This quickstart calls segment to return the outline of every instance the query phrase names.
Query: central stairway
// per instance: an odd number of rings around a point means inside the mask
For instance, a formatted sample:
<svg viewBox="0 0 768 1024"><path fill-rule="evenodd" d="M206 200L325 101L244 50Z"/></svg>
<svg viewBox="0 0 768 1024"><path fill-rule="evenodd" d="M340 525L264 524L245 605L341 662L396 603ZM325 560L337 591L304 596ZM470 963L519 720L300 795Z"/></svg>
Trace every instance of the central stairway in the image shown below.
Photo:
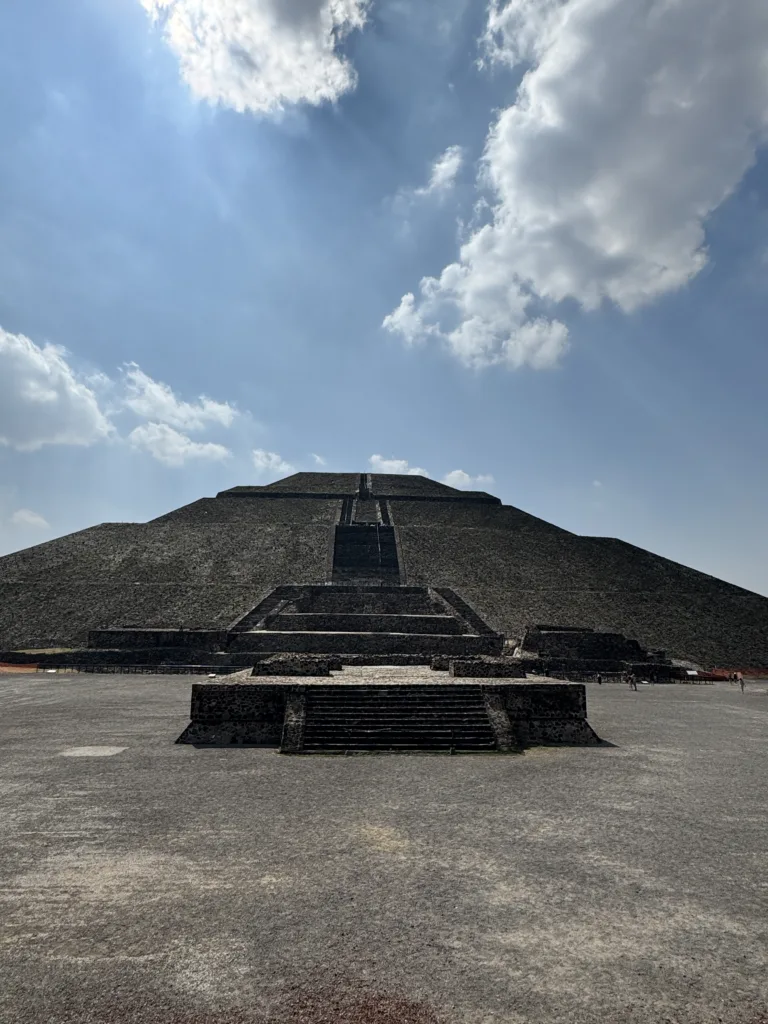
<svg viewBox="0 0 768 1024"><path fill-rule="evenodd" d="M230 629L228 650L281 653L328 654L364 656L408 656L421 658L427 664L433 655L442 654L460 657L501 653L503 638L491 630L458 596L443 588L337 584L327 585L285 585L277 588Z"/></svg>
<svg viewBox="0 0 768 1024"><path fill-rule="evenodd" d="M306 688L303 753L334 753L374 751L494 751L498 748L486 708L481 687L474 685L313 685Z"/></svg>

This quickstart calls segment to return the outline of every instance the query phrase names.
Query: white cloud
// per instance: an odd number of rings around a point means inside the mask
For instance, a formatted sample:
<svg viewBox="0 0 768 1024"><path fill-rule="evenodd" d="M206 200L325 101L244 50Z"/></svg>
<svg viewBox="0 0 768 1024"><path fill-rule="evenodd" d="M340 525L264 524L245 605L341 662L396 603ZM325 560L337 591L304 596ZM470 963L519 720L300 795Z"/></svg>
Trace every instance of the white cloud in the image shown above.
<svg viewBox="0 0 768 1024"><path fill-rule="evenodd" d="M468 489L477 488L495 483L492 475L486 474L481 474L476 476L472 476L461 469L457 469L449 472L442 478L442 482L447 485L459 489Z"/></svg>
<svg viewBox="0 0 768 1024"><path fill-rule="evenodd" d="M339 51L339 43L350 31L363 27L367 0L140 0L152 19L161 22L165 39L179 59L182 76L196 97L243 112L272 113L302 102L315 105L334 100L355 86L356 72Z"/></svg>
<svg viewBox="0 0 768 1024"><path fill-rule="evenodd" d="M13 513L10 518L10 523L16 526L29 527L40 529L49 529L50 525L43 516L31 510L24 508L20 508Z"/></svg>
<svg viewBox="0 0 768 1024"><path fill-rule="evenodd" d="M311 453L312 458L317 466L326 466L326 460L321 456L315 453Z"/></svg>
<svg viewBox="0 0 768 1024"><path fill-rule="evenodd" d="M384 474L403 475L413 475L428 476L427 470L417 467L410 467L407 460L398 459L392 458L388 459L374 453L369 459L369 464L372 472Z"/></svg>
<svg viewBox="0 0 768 1024"><path fill-rule="evenodd" d="M392 458L388 459L374 453L369 459L370 468L372 472L385 474L429 476L428 470L418 467L411 467L407 460ZM460 469L456 469L447 473L442 479L443 483L454 488L469 489L493 483L495 479L490 475L482 475L473 476Z"/></svg>
<svg viewBox="0 0 768 1024"><path fill-rule="evenodd" d="M609 301L627 312L686 285L706 264L705 227L707 218L737 186L768 136L768 76L764 57L768 43L768 7L763 0L677 0L673 3L627 3L623 0L511 0L505 6L492 0L485 42L489 60L528 66L513 104L501 112L487 136L481 184L490 188L493 200L489 222L476 228L461 248L457 261L421 281L419 296L408 294L382 324L411 343L431 335L442 340L465 365L554 366L567 348L567 328L552 313L553 304L571 298L590 311Z"/></svg>
<svg viewBox="0 0 768 1024"><path fill-rule="evenodd" d="M603 487L603 483L600 480L596 479L592 481L592 483L593 488L600 489Z"/></svg>
<svg viewBox="0 0 768 1024"><path fill-rule="evenodd" d="M201 395L197 403L188 403L177 398L173 391L168 385L154 380L142 371L136 363L128 363L124 369L123 382L125 390L124 405L142 418L193 431L201 429L211 422L230 427L238 411L231 404L218 402Z"/></svg>
<svg viewBox="0 0 768 1024"><path fill-rule="evenodd" d="M391 202L393 213L402 220L399 228L406 234L410 232L409 218L416 202L425 199L436 199L440 202L450 194L464 159L463 149L459 146L450 146L433 163L427 185L418 188L406 187L399 189Z"/></svg>
<svg viewBox="0 0 768 1024"><path fill-rule="evenodd" d="M427 336L440 334L438 327L433 324L426 324L421 310L417 309L415 297L412 292L403 296L399 305L394 311L385 317L382 326L393 333L400 333L406 343L412 345L424 340Z"/></svg>
<svg viewBox="0 0 768 1024"><path fill-rule="evenodd" d="M429 182L427 186L416 189L414 194L417 196L438 195L444 194L452 188L463 161L463 152L462 147L455 145L449 147L437 158L433 164Z"/></svg>
<svg viewBox="0 0 768 1024"><path fill-rule="evenodd" d="M292 474L296 472L295 468L283 459L279 454L261 449L254 449L252 452L252 461L258 475L262 477L278 477Z"/></svg>
<svg viewBox="0 0 768 1024"><path fill-rule="evenodd" d="M167 466L178 467L190 460L220 461L229 457L232 453L221 444L196 442L167 424L158 422L149 422L133 429L126 440L135 448L146 452Z"/></svg>
<svg viewBox="0 0 768 1024"><path fill-rule="evenodd" d="M96 395L86 382L78 377L67 361L65 349L49 344L40 347L23 335L9 333L0 328L0 444L24 451L35 451L48 444L91 445L111 434L111 425L99 405Z"/></svg>

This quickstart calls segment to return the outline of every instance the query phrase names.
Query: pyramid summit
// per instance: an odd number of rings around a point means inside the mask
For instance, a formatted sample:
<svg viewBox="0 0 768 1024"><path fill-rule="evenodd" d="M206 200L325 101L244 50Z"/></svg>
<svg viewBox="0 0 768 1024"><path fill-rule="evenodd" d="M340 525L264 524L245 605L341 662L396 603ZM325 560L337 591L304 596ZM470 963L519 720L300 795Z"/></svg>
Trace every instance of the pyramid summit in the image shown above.
<svg viewBox="0 0 768 1024"><path fill-rule="evenodd" d="M768 599L614 538L579 536L509 505L483 491L462 491L419 475L299 473L263 486L239 486L196 501L145 523L106 523L0 558L0 660L13 650L146 648L176 650L183 646L215 651L301 652L393 656L475 655L500 652L502 644L526 646L526 637L562 647L563 636L579 633L582 650L605 650L610 638L622 635L631 646L708 666L768 665Z"/></svg>

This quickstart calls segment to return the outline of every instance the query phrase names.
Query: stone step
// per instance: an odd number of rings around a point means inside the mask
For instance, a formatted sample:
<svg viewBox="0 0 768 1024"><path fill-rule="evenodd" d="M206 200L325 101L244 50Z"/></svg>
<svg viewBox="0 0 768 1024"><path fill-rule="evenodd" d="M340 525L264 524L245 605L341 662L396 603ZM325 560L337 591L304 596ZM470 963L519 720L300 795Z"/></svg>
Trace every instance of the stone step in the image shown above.
<svg viewBox="0 0 768 1024"><path fill-rule="evenodd" d="M485 705L471 701L448 701L439 703L432 701L421 701L417 702L380 700L345 702L316 702L308 699L308 706L312 706L315 711L336 714L343 712L364 712L369 710L373 713L380 713L388 709L395 713L413 714L422 712L435 713L448 713L457 714L478 713Z"/></svg>
<svg viewBox="0 0 768 1024"><path fill-rule="evenodd" d="M347 698L322 695L308 694L306 699L315 706L332 708L347 707L402 707L407 709L436 708L470 709L476 707L484 707L482 692L475 694L457 694L453 695L427 694L412 697L397 693L392 695L373 693L369 695L361 694L352 694ZM346 684L340 683L339 688Z"/></svg>
<svg viewBox="0 0 768 1024"><path fill-rule="evenodd" d="M333 578L336 580L358 576L366 577L373 576L399 578L399 567L396 541L393 527L381 525L338 525L335 530L333 565Z"/></svg>
<svg viewBox="0 0 768 1024"><path fill-rule="evenodd" d="M383 743L369 743L358 743L348 746L305 745L303 752L309 754L343 754L369 751L374 752L409 752L447 751L454 750L468 753L475 752L497 752L495 743L453 744L438 743L425 745L421 743L397 743L393 742Z"/></svg>
<svg viewBox="0 0 768 1024"><path fill-rule="evenodd" d="M425 700L417 703L408 701L371 700L367 701L355 701L351 703L306 701L317 714L344 715L381 715L385 713L395 715L479 715L482 705L463 701L440 702L439 704Z"/></svg>
<svg viewBox="0 0 768 1024"><path fill-rule="evenodd" d="M347 740L352 739L367 739L386 736L416 739L478 739L489 740L494 738L493 732L489 728L479 729L431 729L415 727L411 729L398 728L394 729L377 728L365 729L304 729L304 743L311 739L314 742L328 741L334 737L346 736Z"/></svg>
<svg viewBox="0 0 768 1024"><path fill-rule="evenodd" d="M359 701L352 703L319 703L311 702L311 708L316 715L452 715L456 717L481 714L480 707L472 703L459 703L455 701L438 705L425 701L417 703L387 701L380 702L372 700L367 703Z"/></svg>
<svg viewBox="0 0 768 1024"><path fill-rule="evenodd" d="M314 723L313 727L305 726L305 737L325 737L344 734L349 736L382 735L407 735L412 737L449 736L493 736L486 723L456 725L452 727L444 725L419 723L394 723L387 725L380 723L355 724L351 723Z"/></svg>
<svg viewBox="0 0 768 1024"><path fill-rule="evenodd" d="M360 691L353 685L340 681L335 687L336 692L316 692L321 688L313 683L308 698L317 702L327 701L348 703L358 701L368 704L373 700L391 701L406 701L410 703L432 702L436 701L445 702L473 702L482 699L483 689L479 686L473 687L472 691L454 692L450 684L444 684L432 692L425 691L415 692L404 686L393 685L388 690L372 689L368 691ZM312 659L313 663L321 659Z"/></svg>
<svg viewBox="0 0 768 1024"><path fill-rule="evenodd" d="M433 634L395 634L371 632L304 632L271 630L265 629L229 633L227 645L228 650L278 653L295 652L310 654L423 654L427 655L447 654L457 657L500 653L504 638L496 635L480 636Z"/></svg>
<svg viewBox="0 0 768 1024"><path fill-rule="evenodd" d="M480 695L483 691L482 684L474 683L457 683L453 682L439 683L430 682L418 683L408 681L387 683L372 681L373 682L346 683L342 686L337 683L312 685L311 695L349 695L357 693L367 695L372 693L389 694L398 693L404 695L419 694L440 695L444 696L455 695Z"/></svg>
<svg viewBox="0 0 768 1024"><path fill-rule="evenodd" d="M391 634L460 635L467 632L467 627L454 616L442 614L342 613L318 612L286 612L282 611L268 619L266 625L268 629L283 631L328 632L377 632Z"/></svg>
<svg viewBox="0 0 768 1024"><path fill-rule="evenodd" d="M349 588L340 585L328 587L316 587L303 596L290 604L286 611L340 614L348 613L357 614L445 614L444 606L430 598L425 587L415 591L411 588L396 588L388 587L366 588L361 587Z"/></svg>
<svg viewBox="0 0 768 1024"><path fill-rule="evenodd" d="M350 750L389 749L496 750L496 739L485 707L482 688L470 685L458 686L434 684L371 685L312 686L305 691L305 720L303 746L307 750Z"/></svg>
<svg viewBox="0 0 768 1024"><path fill-rule="evenodd" d="M385 717L380 715L358 716L333 716L321 717L312 713L312 728L333 728L342 727L352 729L385 728L389 729L414 727L436 729L466 729L485 728L487 724L487 715L483 718L479 715L474 718L451 718L444 715L401 715Z"/></svg>

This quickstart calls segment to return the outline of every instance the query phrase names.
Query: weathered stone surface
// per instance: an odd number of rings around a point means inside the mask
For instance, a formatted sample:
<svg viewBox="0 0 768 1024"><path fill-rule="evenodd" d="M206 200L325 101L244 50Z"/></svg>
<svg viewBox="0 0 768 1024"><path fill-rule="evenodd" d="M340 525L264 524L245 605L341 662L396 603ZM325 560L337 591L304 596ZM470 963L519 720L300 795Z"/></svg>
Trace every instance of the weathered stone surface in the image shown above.
<svg viewBox="0 0 768 1024"><path fill-rule="evenodd" d="M218 683L196 683L192 685L190 724L178 739L178 743L221 745L234 742L272 746L280 745L284 722L288 687L279 685L236 683Z"/></svg>
<svg viewBox="0 0 768 1024"><path fill-rule="evenodd" d="M88 647L102 649L136 649L143 650L155 648L194 649L209 651L217 651L226 648L228 635L226 630L168 630L105 629L90 631L88 637Z"/></svg>
<svg viewBox="0 0 768 1024"><path fill-rule="evenodd" d="M502 692L496 688L483 686L482 691L487 714L495 735L498 749L503 752L508 752L516 747L516 742L511 723Z"/></svg>
<svg viewBox="0 0 768 1024"><path fill-rule="evenodd" d="M502 678L525 678L526 673L524 667L518 662L508 659L475 658L477 659L449 659L449 672L452 677Z"/></svg>
<svg viewBox="0 0 768 1024"><path fill-rule="evenodd" d="M282 632L263 630L232 635L229 642L229 651L277 651L316 654L329 654L342 655L351 654L389 656L402 654L421 655L428 660L434 653L444 653L458 656L470 654L495 654L501 649L501 638L482 636L465 636L344 632L340 633L323 632L306 634L293 631Z"/></svg>
<svg viewBox="0 0 768 1024"><path fill-rule="evenodd" d="M280 748L282 753L298 753L303 749L306 715L306 692L305 687L290 687L287 697Z"/></svg>
<svg viewBox="0 0 768 1024"><path fill-rule="evenodd" d="M506 708L511 718L586 718L586 692L583 684L575 683L537 683L527 682L498 687L498 691L503 695Z"/></svg>
<svg viewBox="0 0 768 1024"><path fill-rule="evenodd" d="M629 639L620 633L573 628L545 627L538 626L526 631L520 645L523 651L533 653L542 658L552 659L591 660L638 661L644 659L646 654L636 640Z"/></svg>
<svg viewBox="0 0 768 1024"><path fill-rule="evenodd" d="M315 676L319 677L328 676L331 670L330 660L305 656L273 655L256 663L252 670L252 676ZM339 661L334 661L334 665L341 667Z"/></svg>

